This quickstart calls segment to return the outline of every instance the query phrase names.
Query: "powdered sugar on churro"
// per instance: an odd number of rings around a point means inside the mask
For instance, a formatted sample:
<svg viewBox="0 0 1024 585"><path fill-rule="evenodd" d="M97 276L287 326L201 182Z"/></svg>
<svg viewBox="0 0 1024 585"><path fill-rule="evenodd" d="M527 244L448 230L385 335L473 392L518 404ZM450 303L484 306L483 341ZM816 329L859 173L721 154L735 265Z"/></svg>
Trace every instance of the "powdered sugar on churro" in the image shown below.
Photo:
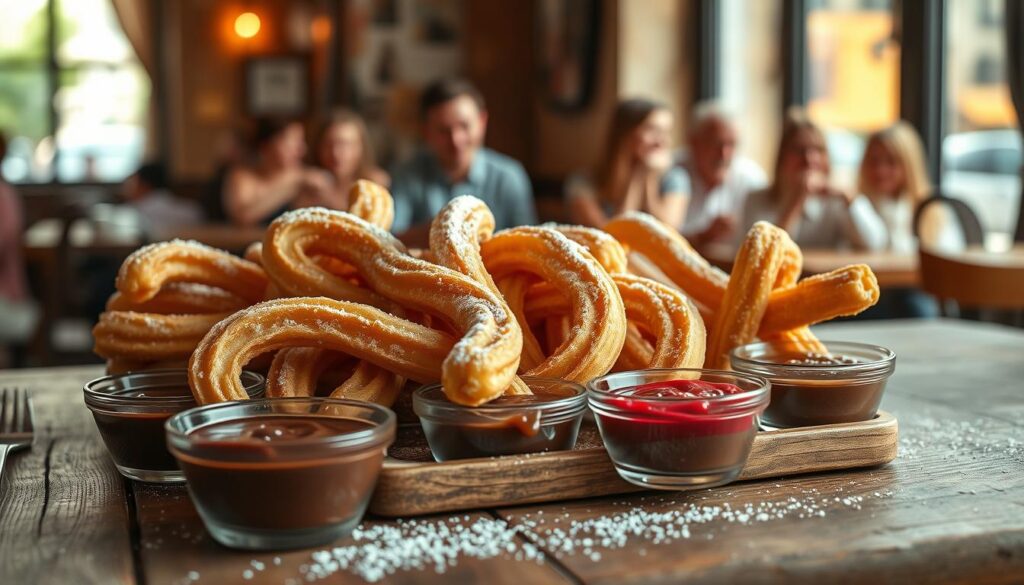
<svg viewBox="0 0 1024 585"><path fill-rule="evenodd" d="M367 231L374 238L384 242L403 252L405 251L405 246L389 232L353 214L341 211L333 210L322 207L308 207L290 211L277 218L271 226L279 228L303 224L307 226L336 227L350 224L359 230Z"/></svg>
<svg viewBox="0 0 1024 585"><path fill-rule="evenodd" d="M452 250L445 250L442 246L435 252L441 255L442 263L450 266L449 262L471 259L479 259L480 254L479 247L481 238L489 237L494 228L494 219L486 205L479 199L470 195L463 195L453 199L446 205L435 219L431 230L440 229L439 238L432 237L432 245L442 244Z"/></svg>
<svg viewBox="0 0 1024 585"><path fill-rule="evenodd" d="M689 243L676 231L650 215L639 211L633 211L619 215L604 227L623 244L647 256L647 259L663 270L674 264L681 264L688 267L692 271L702 274L724 289L728 279L728 275L716 267L711 266L701 255L697 254ZM640 236L636 234L628 234L633 237L627 237L622 227L631 223L641 229L643 233L642 239L647 241L640 241ZM648 247L653 249L642 249Z"/></svg>

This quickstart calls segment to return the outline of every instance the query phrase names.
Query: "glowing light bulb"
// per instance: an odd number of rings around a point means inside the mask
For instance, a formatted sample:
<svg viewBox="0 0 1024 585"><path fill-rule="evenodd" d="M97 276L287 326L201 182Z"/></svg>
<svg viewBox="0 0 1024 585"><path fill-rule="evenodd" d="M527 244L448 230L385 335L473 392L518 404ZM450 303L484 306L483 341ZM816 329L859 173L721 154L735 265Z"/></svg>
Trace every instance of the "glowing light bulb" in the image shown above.
<svg viewBox="0 0 1024 585"><path fill-rule="evenodd" d="M246 39L255 37L258 33L261 27L261 22L259 17L253 12L244 12L235 19L234 26L235 33L240 37Z"/></svg>

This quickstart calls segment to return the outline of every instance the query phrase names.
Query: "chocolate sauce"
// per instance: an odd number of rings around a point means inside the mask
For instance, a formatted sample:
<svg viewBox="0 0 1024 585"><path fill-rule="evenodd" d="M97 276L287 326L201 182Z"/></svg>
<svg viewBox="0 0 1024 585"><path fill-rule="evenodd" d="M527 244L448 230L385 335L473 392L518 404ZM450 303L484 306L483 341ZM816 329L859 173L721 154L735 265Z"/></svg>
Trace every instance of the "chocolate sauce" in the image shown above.
<svg viewBox="0 0 1024 585"><path fill-rule="evenodd" d="M863 363L861 360L852 357L839 355L814 353L806 353L786 359L783 363L788 365L805 366L844 365L853 365Z"/></svg>
<svg viewBox="0 0 1024 585"><path fill-rule="evenodd" d="M763 416L764 423L771 427L795 427L856 422L869 420L875 416L882 399L886 383L885 378L867 382L841 379L829 380L799 380L772 377L771 401ZM779 363L798 366L844 366L860 364L865 362L855 357L829 354L800 354L796 355L783 355L778 358Z"/></svg>
<svg viewBox="0 0 1024 585"><path fill-rule="evenodd" d="M304 458L295 456L295 450L305 443L318 443L335 436L342 437L371 430L375 425L362 420L300 415L258 415L246 418L219 422L200 427L189 433L189 453L175 453L187 478L190 491L200 508L213 511L220 523L260 530L299 530L331 525L362 515L382 465L385 449L379 446L332 455L328 454Z"/></svg>
<svg viewBox="0 0 1024 585"><path fill-rule="evenodd" d="M447 418L439 416L421 416L421 424L430 447L436 458L442 461L573 449L576 440L584 409L582 402L576 412L567 415L564 411L555 415L544 410L544 403L565 400L566 393L544 393L539 391L532 395L503 396L490 402L483 408L464 407L459 416ZM487 412L499 409L505 412Z"/></svg>
<svg viewBox="0 0 1024 585"><path fill-rule="evenodd" d="M882 400L886 383L885 379L867 383L856 383L840 381L805 381L793 382L782 380L772 380L771 401L763 416L766 425L774 427L793 427L845 423L869 420L875 416Z"/></svg>
<svg viewBox="0 0 1024 585"><path fill-rule="evenodd" d="M734 384L684 380L670 380L617 390L604 401L608 408L595 409L603 440L613 460L634 469L656 470L663 473L704 473L730 469L746 460L757 430L755 422L756 411L732 412L728 409L729 396L744 393ZM649 399L679 397L679 401L658 401Z"/></svg>
<svg viewBox="0 0 1024 585"><path fill-rule="evenodd" d="M127 399L151 399L155 402L164 401L169 407L159 412L137 412L104 410L94 407L93 414L97 427L106 446L116 464L130 469L152 471L173 471L179 469L174 457L167 451L164 428L165 421L177 412L196 406L189 388L157 387L116 392L109 395Z"/></svg>
<svg viewBox="0 0 1024 585"><path fill-rule="evenodd" d="M824 341L825 350L819 353L802 351L787 344L755 343L735 348L731 355L731 365L737 371L766 377L771 383L770 403L761 418L762 425L767 428L784 428L870 421L876 414L889 378L895 370L895 353L884 347L854 342Z"/></svg>
<svg viewBox="0 0 1024 585"><path fill-rule="evenodd" d="M577 435L581 419L567 420L552 424L537 424L529 426L514 417L505 421L477 424L453 424L422 421L424 431L433 452L442 460L474 458L572 449Z"/></svg>

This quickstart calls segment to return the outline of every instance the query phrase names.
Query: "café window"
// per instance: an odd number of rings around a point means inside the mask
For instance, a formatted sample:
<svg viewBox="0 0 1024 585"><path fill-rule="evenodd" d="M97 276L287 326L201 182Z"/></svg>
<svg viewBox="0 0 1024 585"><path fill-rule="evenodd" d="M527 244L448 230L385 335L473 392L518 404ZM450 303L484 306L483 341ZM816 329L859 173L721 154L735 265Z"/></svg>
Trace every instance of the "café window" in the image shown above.
<svg viewBox="0 0 1024 585"><path fill-rule="evenodd" d="M778 32L782 15L782 0L721 0L718 44L722 62L718 66L720 83L718 99L729 113L736 117L737 126L742 130L740 149L766 169L772 169L781 130L779 113L782 109L781 100L782 68Z"/></svg>
<svg viewBox="0 0 1024 585"><path fill-rule="evenodd" d="M807 41L807 84L806 93L808 114L826 133L835 183L845 188L853 188L868 134L893 124L899 119L899 84L900 52L898 43L893 39L893 8L891 0L812 0L807 3L806 27Z"/></svg>
<svg viewBox="0 0 1024 585"><path fill-rule="evenodd" d="M64 182L109 182L122 180L139 165L145 149L150 83L122 29L110 0L0 0L0 109L0 131L8 138L8 153L1 169L6 180L17 183Z"/></svg>
<svg viewBox="0 0 1024 585"><path fill-rule="evenodd" d="M1021 186L1020 172L1022 163L1021 137L1007 82L1007 61L1005 35L1005 3L1001 0L948 0L945 73L946 96L943 117L944 136L942 144L942 183L945 194L965 200L979 216L984 228L1008 245L1017 220Z"/></svg>

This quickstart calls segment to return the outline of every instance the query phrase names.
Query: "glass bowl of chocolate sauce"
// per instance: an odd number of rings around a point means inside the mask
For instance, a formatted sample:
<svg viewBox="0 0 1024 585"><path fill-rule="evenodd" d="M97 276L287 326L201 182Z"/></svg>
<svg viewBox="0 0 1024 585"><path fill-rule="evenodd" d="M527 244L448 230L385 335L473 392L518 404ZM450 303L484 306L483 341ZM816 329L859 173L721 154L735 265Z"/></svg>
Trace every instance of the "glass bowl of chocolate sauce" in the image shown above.
<svg viewBox="0 0 1024 585"><path fill-rule="evenodd" d="M396 425L395 414L386 407L356 400L306 397L254 400L207 405L179 413L166 422L167 445L184 472L189 492L203 521L214 540L227 547L254 550L289 549L323 545L349 534L360 522L368 504L381 469L385 453L394 440Z"/></svg>
<svg viewBox="0 0 1024 585"><path fill-rule="evenodd" d="M588 399L607 451L620 477L633 484L648 488L671 490L698 489L726 484L739 476L747 460L758 428L756 419L768 403L769 383L762 377L723 371L696 369L651 369L616 373L596 378L588 383Z"/></svg>
<svg viewBox="0 0 1024 585"><path fill-rule="evenodd" d="M565 380L526 376L522 378L534 394L502 396L485 404L473 407L460 405L448 400L439 384L420 387L413 395L413 408L417 414L434 458L438 461L569 450L575 445L583 415L587 408L585 390L581 385Z"/></svg>
<svg viewBox="0 0 1024 585"><path fill-rule="evenodd" d="M863 343L822 341L828 352L822 354L809 352L791 344L762 342L745 345L734 349L731 355L731 363L734 370L766 377L771 383L771 401L761 418L761 426L767 430L868 421L876 416L888 379L895 370L895 353L886 348Z"/></svg>
<svg viewBox="0 0 1024 585"><path fill-rule="evenodd" d="M164 431L164 423L174 414L198 406L188 385L188 371L184 369L169 369L137 372L105 376L89 382L84 386L84 401L92 412L99 432L119 472L130 479L155 483L171 483L184 481L184 477L173 456L168 452ZM263 376L254 372L244 371L240 379L249 397L262 397L266 385Z"/></svg>

